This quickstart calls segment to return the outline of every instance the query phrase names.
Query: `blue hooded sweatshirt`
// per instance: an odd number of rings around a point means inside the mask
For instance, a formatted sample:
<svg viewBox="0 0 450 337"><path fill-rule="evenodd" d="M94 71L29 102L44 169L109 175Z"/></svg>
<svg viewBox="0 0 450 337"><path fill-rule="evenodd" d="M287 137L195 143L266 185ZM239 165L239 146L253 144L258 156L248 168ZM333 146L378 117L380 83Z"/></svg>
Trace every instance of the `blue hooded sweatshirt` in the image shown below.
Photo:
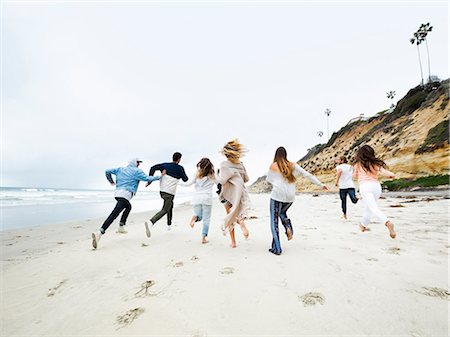
<svg viewBox="0 0 450 337"><path fill-rule="evenodd" d="M133 193L133 195L136 194L138 187L140 181L145 181L150 182L158 180L162 177L158 176L147 176L142 170L137 167L137 158L129 159L129 165L125 167L114 168L106 170L105 173L107 180L111 183L115 183L111 175L116 175L116 189L126 190Z"/></svg>

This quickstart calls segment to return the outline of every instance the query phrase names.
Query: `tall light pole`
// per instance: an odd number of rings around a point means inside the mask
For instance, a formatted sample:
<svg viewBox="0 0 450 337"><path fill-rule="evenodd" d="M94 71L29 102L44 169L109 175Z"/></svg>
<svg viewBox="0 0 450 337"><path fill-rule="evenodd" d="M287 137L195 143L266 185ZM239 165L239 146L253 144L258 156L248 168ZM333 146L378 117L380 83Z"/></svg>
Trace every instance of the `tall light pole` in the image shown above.
<svg viewBox="0 0 450 337"><path fill-rule="evenodd" d="M329 140L330 139L329 134L329 117L331 113L331 110L327 108L324 113L327 115L327 140Z"/></svg>

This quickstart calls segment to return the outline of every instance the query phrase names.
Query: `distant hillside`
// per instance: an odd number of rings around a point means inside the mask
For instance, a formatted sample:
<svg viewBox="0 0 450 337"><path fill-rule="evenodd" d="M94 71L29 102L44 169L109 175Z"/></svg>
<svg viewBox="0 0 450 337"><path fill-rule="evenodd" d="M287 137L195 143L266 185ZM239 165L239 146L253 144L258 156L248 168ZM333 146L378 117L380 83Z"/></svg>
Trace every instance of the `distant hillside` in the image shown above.
<svg viewBox="0 0 450 337"><path fill-rule="evenodd" d="M367 144L373 147L378 155L384 159L389 167L400 178L415 178L449 173L449 114L450 110L449 101L449 79L444 81L431 83L424 87L419 86L412 89L398 102L396 107L391 113L381 112L366 120L361 120L348 124L333 134L328 143L317 145L308 151L307 155L298 161L301 166L317 176L330 187L334 188L336 159L344 154L351 162L358 148L362 145ZM251 192L267 192L271 189L270 184L265 181L265 177L261 177L249 187ZM297 189L303 191L318 190L305 179L299 179L297 183Z"/></svg>

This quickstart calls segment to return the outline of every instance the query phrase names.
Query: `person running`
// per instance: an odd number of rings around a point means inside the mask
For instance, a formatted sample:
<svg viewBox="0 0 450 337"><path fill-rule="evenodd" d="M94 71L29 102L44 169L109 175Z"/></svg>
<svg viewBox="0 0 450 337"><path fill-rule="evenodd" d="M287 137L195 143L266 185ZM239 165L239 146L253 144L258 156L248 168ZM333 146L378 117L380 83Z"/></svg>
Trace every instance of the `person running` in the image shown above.
<svg viewBox="0 0 450 337"><path fill-rule="evenodd" d="M373 215L388 228L390 237L395 239L396 235L393 224L379 208L376 201L380 198L382 191L381 185L378 179L379 175L391 178L395 178L395 174L386 169L387 165L384 161L376 157L374 149L370 145L365 145L358 149L355 159L354 176L359 182L359 190L365 206L362 221L359 226L362 232L366 231L370 221L371 216Z"/></svg>
<svg viewBox="0 0 450 337"><path fill-rule="evenodd" d="M341 201L342 212L343 212L342 218L347 220L347 195L349 196L352 203L355 204L358 202L358 198L356 196L355 188L352 177L353 171L353 166L349 165L346 157L342 155L339 159L339 164L336 168L337 173L337 177L335 185L339 187L339 193Z"/></svg>
<svg viewBox="0 0 450 337"><path fill-rule="evenodd" d="M270 206L271 231L273 237L272 246L268 251L279 256L282 252L279 235L278 220L280 218L285 230L288 240L291 240L293 236L293 228L290 220L287 215L287 211L292 205L295 200L296 186L296 181L299 176L303 176L313 183L321 187L325 190L328 190L328 187L320 182L315 176L305 170L296 163L288 161L287 156L287 152L284 147L280 147L276 150L273 162L270 167L267 176L267 181L272 184L273 188L271 193Z"/></svg>
<svg viewBox="0 0 450 337"><path fill-rule="evenodd" d="M159 180L166 173L163 170L161 176L154 177L152 176L147 176L138 166L143 162L136 158L128 160L128 166L110 169L105 170L106 177L110 184L116 187L114 195L117 202L115 207L102 226L97 233L91 233L93 249L96 249L101 238L108 228L117 217L123 211L120 221L119 228L117 232L123 234L127 233L124 228L127 219L132 207L130 201L136 193L140 181L146 181L149 183L155 180ZM112 175L116 175L116 182L113 181Z"/></svg>
<svg viewBox="0 0 450 337"><path fill-rule="evenodd" d="M214 171L214 166L208 158L202 158L197 164L197 172L190 178L188 182L180 184L183 186L190 186L195 184L195 191L192 200L194 214L190 222L191 228L194 228L195 223L203 220L202 237L202 243L205 244L209 242L207 239L211 215L212 205L212 189L217 182L217 178Z"/></svg>
<svg viewBox="0 0 450 337"><path fill-rule="evenodd" d="M225 236L228 231L231 239L231 247L235 249L236 245L234 226L236 222L240 225L243 234L246 239L249 237L249 232L244 221L248 216L248 212L250 208L250 199L247 191L245 185L249 180L246 170L243 164L240 160L246 150L242 144L241 145L237 139L227 142L220 152L228 159L221 163L219 173L218 181L221 185L219 198L224 205L227 215L221 229Z"/></svg>
<svg viewBox="0 0 450 337"><path fill-rule="evenodd" d="M165 215L167 215L167 230L169 231L171 228L173 212L173 203L175 196L178 183L181 178L184 182L188 181L188 178L183 167L179 164L181 160L182 154L178 152L175 152L172 157L172 162L158 164L151 167L149 174L151 177L157 171L166 171L166 175L160 180L160 196L164 201L162 209L149 220L144 223L147 237L151 237L150 227L152 226ZM147 186L151 183L150 181Z"/></svg>

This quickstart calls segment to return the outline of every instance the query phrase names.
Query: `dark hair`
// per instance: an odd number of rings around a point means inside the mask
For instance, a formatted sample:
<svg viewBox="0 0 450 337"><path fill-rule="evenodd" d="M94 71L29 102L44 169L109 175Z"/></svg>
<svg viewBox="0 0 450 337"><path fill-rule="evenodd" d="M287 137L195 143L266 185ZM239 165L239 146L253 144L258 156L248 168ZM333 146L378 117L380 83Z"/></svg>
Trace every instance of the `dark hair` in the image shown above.
<svg viewBox="0 0 450 337"><path fill-rule="evenodd" d="M181 159L182 155L181 153L177 152L175 152L172 157L174 162L177 162Z"/></svg>
<svg viewBox="0 0 450 337"><path fill-rule="evenodd" d="M203 158L197 163L198 173L198 177L201 178L208 176L214 176L214 167L210 160L207 158Z"/></svg>
<svg viewBox="0 0 450 337"><path fill-rule="evenodd" d="M292 183L296 181L296 179L293 173L294 169L294 165L287 160L287 152L285 148L284 147L280 147L276 150L273 162L276 162L280 172L285 179L290 183Z"/></svg>
<svg viewBox="0 0 450 337"><path fill-rule="evenodd" d="M348 161L346 157L345 156L341 156L340 159L343 163L348 163Z"/></svg>
<svg viewBox="0 0 450 337"><path fill-rule="evenodd" d="M357 163L359 163L366 172L371 172L376 171L377 167L386 167L386 163L382 160L376 157L374 149L370 146L369 145L365 145L358 149L358 150L356 154L355 161Z"/></svg>

